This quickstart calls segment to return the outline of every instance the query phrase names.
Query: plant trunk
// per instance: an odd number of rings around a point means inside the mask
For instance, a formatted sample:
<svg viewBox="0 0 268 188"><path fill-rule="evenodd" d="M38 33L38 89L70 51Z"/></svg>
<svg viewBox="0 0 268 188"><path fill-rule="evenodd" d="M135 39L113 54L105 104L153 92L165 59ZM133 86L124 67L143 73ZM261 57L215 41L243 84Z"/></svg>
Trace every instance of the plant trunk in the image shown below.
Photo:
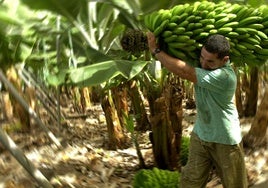
<svg viewBox="0 0 268 188"><path fill-rule="evenodd" d="M29 132L30 130L30 117L28 113L18 101L11 95L9 95L12 106L13 112L14 117L18 119L20 123L21 127L21 130L24 132ZM7 79L10 81L21 96L25 96L23 94L22 88L21 81L18 76L15 68L13 66L8 70L7 71Z"/></svg>
<svg viewBox="0 0 268 188"><path fill-rule="evenodd" d="M137 125L136 126L136 130L141 131L145 131L150 129L150 125L146 111L145 106L143 102L142 98L140 94L139 89L136 83L136 81L131 81L127 83L129 84L128 93L129 94L132 104L133 110L134 112Z"/></svg>
<svg viewBox="0 0 268 188"><path fill-rule="evenodd" d="M172 167L179 170L180 166L179 160L180 153L182 133L182 127L183 111L182 104L183 98L183 94L179 77L175 76L176 77L173 77L169 84L166 86L168 86L166 90L166 95L165 99L168 100L168 108L170 111L170 118L172 127L171 134L172 134L170 139L171 143L171 148L175 150L172 153L171 160Z"/></svg>
<svg viewBox="0 0 268 188"><path fill-rule="evenodd" d="M259 86L258 72L259 72L257 67L252 67L250 71L250 78L249 93L245 106L245 116L247 117L251 117L255 116L257 108L258 96L258 84Z"/></svg>
<svg viewBox="0 0 268 188"><path fill-rule="evenodd" d="M6 92L1 91L2 105L1 103L2 107L2 112L3 120L7 120L8 121L12 119L13 114L12 103L11 105L10 95Z"/></svg>
<svg viewBox="0 0 268 188"><path fill-rule="evenodd" d="M185 106L186 109L192 109L196 108L196 106L194 98L194 89L193 84L189 81L185 80L183 86L182 86L184 90L186 103Z"/></svg>
<svg viewBox="0 0 268 188"><path fill-rule="evenodd" d="M87 87L83 87L85 88L79 88L80 104L82 113L85 113L87 108L91 106L90 97L89 99L90 94L89 96L89 91Z"/></svg>
<svg viewBox="0 0 268 188"><path fill-rule="evenodd" d="M123 113L124 114L127 116L128 116L128 111L127 88L126 89L125 85L120 85L111 89L114 102L120 122L120 123L122 126L125 125L126 122L125 121Z"/></svg>
<svg viewBox="0 0 268 188"><path fill-rule="evenodd" d="M266 134L268 123L268 89L267 86L264 95L260 104L258 108L258 110L255 117L254 116L253 122L249 131L243 138L243 140L245 147L249 147L253 148L259 146L261 146L265 144L267 145L267 141Z"/></svg>
<svg viewBox="0 0 268 188"><path fill-rule="evenodd" d="M82 106L81 101L80 89L78 87L75 87L71 88L72 92L71 91L74 101L73 108L75 109L72 109L76 112L81 113L83 113L82 108L83 110Z"/></svg>
<svg viewBox="0 0 268 188"><path fill-rule="evenodd" d="M82 88L82 91L84 100L85 110L86 110L93 105L92 104L90 97L91 93L90 95L91 89L89 87L86 87Z"/></svg>
<svg viewBox="0 0 268 188"><path fill-rule="evenodd" d="M163 93L163 97L158 98L155 102L154 109L154 114L151 119L152 130L152 134L151 138L153 146L153 150L155 161L157 167L162 169L175 170L179 168L179 157L181 141L182 131L182 100L183 96L180 87L179 80L177 77L173 77L166 86Z"/></svg>
<svg viewBox="0 0 268 188"><path fill-rule="evenodd" d="M117 111L116 111L113 100L110 93L108 93L103 97L101 102L102 108L105 114L108 132L108 140L109 138L108 144L108 148L112 150L121 149L126 148L127 141L127 137L124 135L122 125L121 127L120 121L118 117Z"/></svg>
<svg viewBox="0 0 268 188"><path fill-rule="evenodd" d="M172 169L172 167L170 159L170 152L174 151L170 146L168 138L170 137L169 134L168 130L172 130L171 127L171 123L169 119L169 115L165 99L164 97L159 97L155 102L155 108L154 106L155 112L155 116L152 116L151 120L152 126L152 138L153 152L156 166L161 169Z"/></svg>
<svg viewBox="0 0 268 188"><path fill-rule="evenodd" d="M237 85L235 95L235 101L237 109L239 116L239 117L243 117L244 116L244 112L242 100L241 82L241 77L239 71L236 71L237 75Z"/></svg>

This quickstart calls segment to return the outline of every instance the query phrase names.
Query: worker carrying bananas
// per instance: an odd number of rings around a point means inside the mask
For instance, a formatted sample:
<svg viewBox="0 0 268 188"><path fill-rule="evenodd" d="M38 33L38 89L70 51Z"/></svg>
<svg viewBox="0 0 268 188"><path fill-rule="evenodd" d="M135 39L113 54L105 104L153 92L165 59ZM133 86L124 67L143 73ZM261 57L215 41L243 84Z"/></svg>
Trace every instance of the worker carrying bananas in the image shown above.
<svg viewBox="0 0 268 188"><path fill-rule="evenodd" d="M189 150L189 155L187 164L183 167L181 176L180 185L181 188L205 188L209 178L210 170L215 166L224 188L248 188L247 175L244 158L244 154L241 143L242 138L239 119L237 110L233 100L236 88L236 76L230 64L229 54L230 48L228 40L222 35L217 34L209 36L201 48L200 59L200 67L193 67L183 61L172 56L161 50L161 46L158 46L156 38L152 32L148 32L147 35L149 49L156 59L160 61L163 66L173 73L184 79L188 80L194 83L196 103L197 107L197 118L191 136Z"/></svg>

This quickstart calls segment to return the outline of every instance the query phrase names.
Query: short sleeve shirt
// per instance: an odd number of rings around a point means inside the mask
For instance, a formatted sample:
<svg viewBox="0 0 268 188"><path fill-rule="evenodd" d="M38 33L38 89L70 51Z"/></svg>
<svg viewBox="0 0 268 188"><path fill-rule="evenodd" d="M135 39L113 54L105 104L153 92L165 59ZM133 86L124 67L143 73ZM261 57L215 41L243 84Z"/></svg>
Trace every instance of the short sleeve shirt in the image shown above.
<svg viewBox="0 0 268 188"><path fill-rule="evenodd" d="M195 125L193 131L204 141L225 144L230 145L234 145L240 143L242 138L241 133L240 124L236 107L233 101L234 96L236 88L236 77L235 73L228 62L226 65L222 67L215 70L206 70L199 68L195 68L197 77L197 82L194 87L195 89L195 94L197 109L197 117Z"/></svg>

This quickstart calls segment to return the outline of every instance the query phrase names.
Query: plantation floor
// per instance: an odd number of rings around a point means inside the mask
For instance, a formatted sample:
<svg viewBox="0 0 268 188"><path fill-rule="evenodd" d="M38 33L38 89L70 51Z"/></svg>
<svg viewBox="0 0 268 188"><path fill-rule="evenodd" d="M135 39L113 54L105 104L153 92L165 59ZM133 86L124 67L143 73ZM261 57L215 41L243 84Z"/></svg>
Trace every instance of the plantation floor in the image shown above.
<svg viewBox="0 0 268 188"><path fill-rule="evenodd" d="M24 152L27 157L47 178L55 188L131 188L134 175L139 169L139 162L137 157L135 148L131 145L128 149L113 151L107 149L107 133L104 115L99 104L88 110L86 118L72 118L67 120L61 127L47 122L48 127L60 140L63 146L63 149L58 149L55 145L51 143L46 134L41 129L36 127L32 129L31 133L24 133L12 132L8 134ZM39 187L35 181L19 163L15 160L13 156L0 145L0 188L32 188ZM266 148L256 148L256 151L245 151L246 155L246 161L250 179L251 187L256 188L268 187L268 154ZM150 142L148 138L148 132L140 134L139 142L146 165L153 166L153 157ZM183 135L189 135L195 118L195 110L185 110L183 123L184 129ZM209 188L221 187L220 180L214 175L208 185ZM251 119L241 119L243 130L246 131L250 128ZM4 122L0 124L4 129L8 122ZM73 115L69 110L65 112Z"/></svg>

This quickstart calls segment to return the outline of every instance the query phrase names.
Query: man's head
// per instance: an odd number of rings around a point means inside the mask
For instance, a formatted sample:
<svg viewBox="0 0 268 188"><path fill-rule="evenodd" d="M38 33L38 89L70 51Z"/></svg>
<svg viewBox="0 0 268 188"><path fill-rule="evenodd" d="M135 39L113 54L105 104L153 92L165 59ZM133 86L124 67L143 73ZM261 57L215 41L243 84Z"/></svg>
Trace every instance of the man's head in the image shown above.
<svg viewBox="0 0 268 188"><path fill-rule="evenodd" d="M224 36L217 34L216 34L208 37L207 41L204 44L201 50L200 60L201 66L201 67L205 69L212 70L216 69L222 66L229 60L230 46L229 42L228 41Z"/></svg>

